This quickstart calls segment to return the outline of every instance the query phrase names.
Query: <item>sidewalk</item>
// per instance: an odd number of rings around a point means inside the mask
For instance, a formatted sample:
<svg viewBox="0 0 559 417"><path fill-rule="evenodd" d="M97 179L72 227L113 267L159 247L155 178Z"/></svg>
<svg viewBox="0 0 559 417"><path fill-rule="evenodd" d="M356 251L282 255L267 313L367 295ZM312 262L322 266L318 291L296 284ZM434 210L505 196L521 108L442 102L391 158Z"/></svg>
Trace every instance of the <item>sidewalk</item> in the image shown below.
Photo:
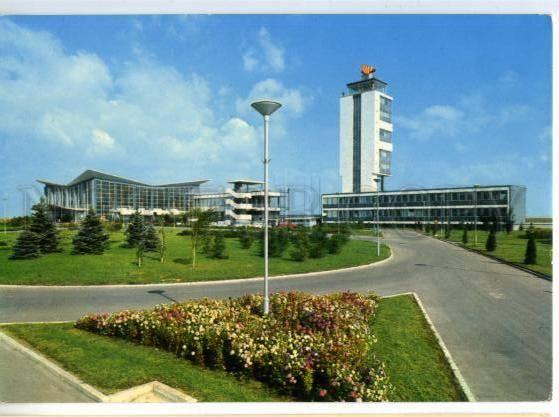
<svg viewBox="0 0 559 417"><path fill-rule="evenodd" d="M90 402L93 401L77 390L70 386L53 374L49 372L33 361L29 360L26 356L12 347L2 343L0 347L0 402L13 403L38 402L63 402L67 403L72 402Z"/></svg>

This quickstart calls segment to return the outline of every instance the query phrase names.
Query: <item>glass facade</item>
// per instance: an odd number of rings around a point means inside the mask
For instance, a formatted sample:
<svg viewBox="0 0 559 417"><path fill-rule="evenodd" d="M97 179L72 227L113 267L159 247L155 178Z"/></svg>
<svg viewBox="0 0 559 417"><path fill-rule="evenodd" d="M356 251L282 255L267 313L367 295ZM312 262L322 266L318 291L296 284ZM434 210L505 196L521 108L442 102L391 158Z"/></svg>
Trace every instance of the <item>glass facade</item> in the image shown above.
<svg viewBox="0 0 559 417"><path fill-rule="evenodd" d="M495 217L504 222L509 215L513 215L516 224L523 222L525 214L525 198L526 188L517 186L500 186L502 187L456 189L389 192L379 193L378 197L379 215L380 221L388 223L440 222L465 223L474 222L476 218L479 223ZM376 221L377 193L362 193L357 195L336 194L330 195L323 195L322 200L323 212L326 222L342 219L348 221Z"/></svg>
<svg viewBox="0 0 559 417"><path fill-rule="evenodd" d="M93 171L86 171L68 185L63 185L44 182L45 186L44 193L46 202L50 205L55 218L69 217L75 219L82 217L89 209L93 209L97 214L107 218L121 215L137 209L144 212L154 211L161 215L165 212L183 212L190 208L192 194L198 192L200 183L205 182L180 183L157 186L145 184Z"/></svg>

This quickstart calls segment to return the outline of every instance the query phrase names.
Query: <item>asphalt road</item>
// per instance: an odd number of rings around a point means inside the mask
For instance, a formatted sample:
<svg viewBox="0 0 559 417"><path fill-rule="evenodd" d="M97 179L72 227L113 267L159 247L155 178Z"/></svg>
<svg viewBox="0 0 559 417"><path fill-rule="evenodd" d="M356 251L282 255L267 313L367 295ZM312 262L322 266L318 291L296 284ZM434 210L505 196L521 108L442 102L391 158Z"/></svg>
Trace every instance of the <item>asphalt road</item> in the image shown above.
<svg viewBox="0 0 559 417"><path fill-rule="evenodd" d="M300 278L277 278L270 281L270 291L295 290L323 293L345 290L358 291L374 291L382 295L413 291L417 293L476 398L481 401L535 401L549 399L551 391L552 342L551 333L552 301L552 283L524 272L446 243L408 231L389 231L386 237L394 252L394 259L377 266L350 271L311 275ZM158 303L202 297L225 297L261 291L261 282L246 281L166 286L35 288L14 288L0 287L0 322L72 320L87 312L110 311L125 308L148 307Z"/></svg>

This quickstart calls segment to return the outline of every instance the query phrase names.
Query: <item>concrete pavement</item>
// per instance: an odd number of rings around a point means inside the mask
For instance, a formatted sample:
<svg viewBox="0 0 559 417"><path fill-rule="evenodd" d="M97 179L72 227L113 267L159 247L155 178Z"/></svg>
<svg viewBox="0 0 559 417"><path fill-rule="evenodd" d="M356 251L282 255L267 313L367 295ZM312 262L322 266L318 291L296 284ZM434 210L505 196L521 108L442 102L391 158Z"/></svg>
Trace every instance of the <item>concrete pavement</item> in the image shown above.
<svg viewBox="0 0 559 417"><path fill-rule="evenodd" d="M551 283L506 265L435 239L407 231L387 231L386 238L394 252L394 259L382 265L370 268L324 274L313 274L300 278L281 278L270 280L270 291L297 290L322 293L346 290L357 291L374 291L381 295L412 291L417 293L476 398L482 401L535 401L548 399L551 391ZM31 288L16 288L0 287L0 321L5 322L60 320L72 320L87 312L110 311L125 308L144 308L159 303L202 297L226 297L261 291L261 282L225 282L194 285L109 287Z"/></svg>

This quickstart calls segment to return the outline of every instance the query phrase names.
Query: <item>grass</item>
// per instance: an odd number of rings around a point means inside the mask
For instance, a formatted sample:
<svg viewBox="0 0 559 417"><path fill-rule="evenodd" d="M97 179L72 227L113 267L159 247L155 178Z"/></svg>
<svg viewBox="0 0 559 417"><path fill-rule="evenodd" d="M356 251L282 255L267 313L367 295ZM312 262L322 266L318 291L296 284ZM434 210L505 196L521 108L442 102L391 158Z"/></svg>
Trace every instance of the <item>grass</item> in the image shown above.
<svg viewBox="0 0 559 417"><path fill-rule="evenodd" d="M61 231L63 252L50 254L31 260L9 260L11 247L17 238L17 233L7 234L8 246L0 246L0 284L61 285L132 284L190 282L254 277L263 275L263 258L258 255L258 245L256 241L249 250L241 249L238 239L226 239L228 259L218 260L199 254L197 267L193 270L190 259L190 236L177 236L177 232L170 229L167 233L167 259L164 264L160 263L156 253L145 253L143 266L139 268L135 263L136 250L123 247L124 236L122 232L111 233L110 248L102 255L71 255L71 238L75 232L66 230ZM342 250L340 254L299 262L290 259L290 247L281 258L270 258L270 275L280 275L336 269L371 263L387 258L390 254L390 248L383 246L380 257L376 256L374 242L351 240Z"/></svg>
<svg viewBox="0 0 559 417"><path fill-rule="evenodd" d="M531 265L524 264L524 258L528 239L525 238L526 231L512 231L509 235L505 232L497 232L496 236L497 246L495 251L489 253L485 249L485 243L487 239L488 232L483 230L478 230L477 246L474 242L474 232L469 229L468 234L469 242L465 246L485 254L488 254L512 263L537 272L542 273L550 277L552 276L552 246L550 240L536 240L537 252L537 264ZM450 240L462 244L462 230L451 230Z"/></svg>
<svg viewBox="0 0 559 417"><path fill-rule="evenodd" d="M282 396L257 381L239 379L223 371L204 369L176 356L171 353L109 337L95 335L91 333L73 328L72 322L62 324L31 324L2 326L8 333L23 341L53 360L85 382L107 395L138 385L156 380L179 389L201 401L229 402L240 401L246 402L259 401L285 401L290 399Z"/></svg>
<svg viewBox="0 0 559 417"><path fill-rule="evenodd" d="M377 314L373 321L373 325L378 341L374 349L375 356L386 364L388 374L395 389L391 401L465 401L466 399L451 370L437 341L419 307L411 295L406 295L381 299Z"/></svg>
<svg viewBox="0 0 559 417"><path fill-rule="evenodd" d="M71 323L54 324L22 324L1 326L9 334L23 341L52 359L87 383L95 387L106 395L154 380L158 380L183 391L202 401L291 401L291 398L283 396L259 382L239 379L222 371L205 369L178 358L170 353L113 338L92 334L85 331L74 329ZM375 347L375 356L386 363L388 374L396 388L392 401L456 401L465 399L438 345L419 308L412 297L405 295L381 300L377 315L371 323L379 341Z"/></svg>

